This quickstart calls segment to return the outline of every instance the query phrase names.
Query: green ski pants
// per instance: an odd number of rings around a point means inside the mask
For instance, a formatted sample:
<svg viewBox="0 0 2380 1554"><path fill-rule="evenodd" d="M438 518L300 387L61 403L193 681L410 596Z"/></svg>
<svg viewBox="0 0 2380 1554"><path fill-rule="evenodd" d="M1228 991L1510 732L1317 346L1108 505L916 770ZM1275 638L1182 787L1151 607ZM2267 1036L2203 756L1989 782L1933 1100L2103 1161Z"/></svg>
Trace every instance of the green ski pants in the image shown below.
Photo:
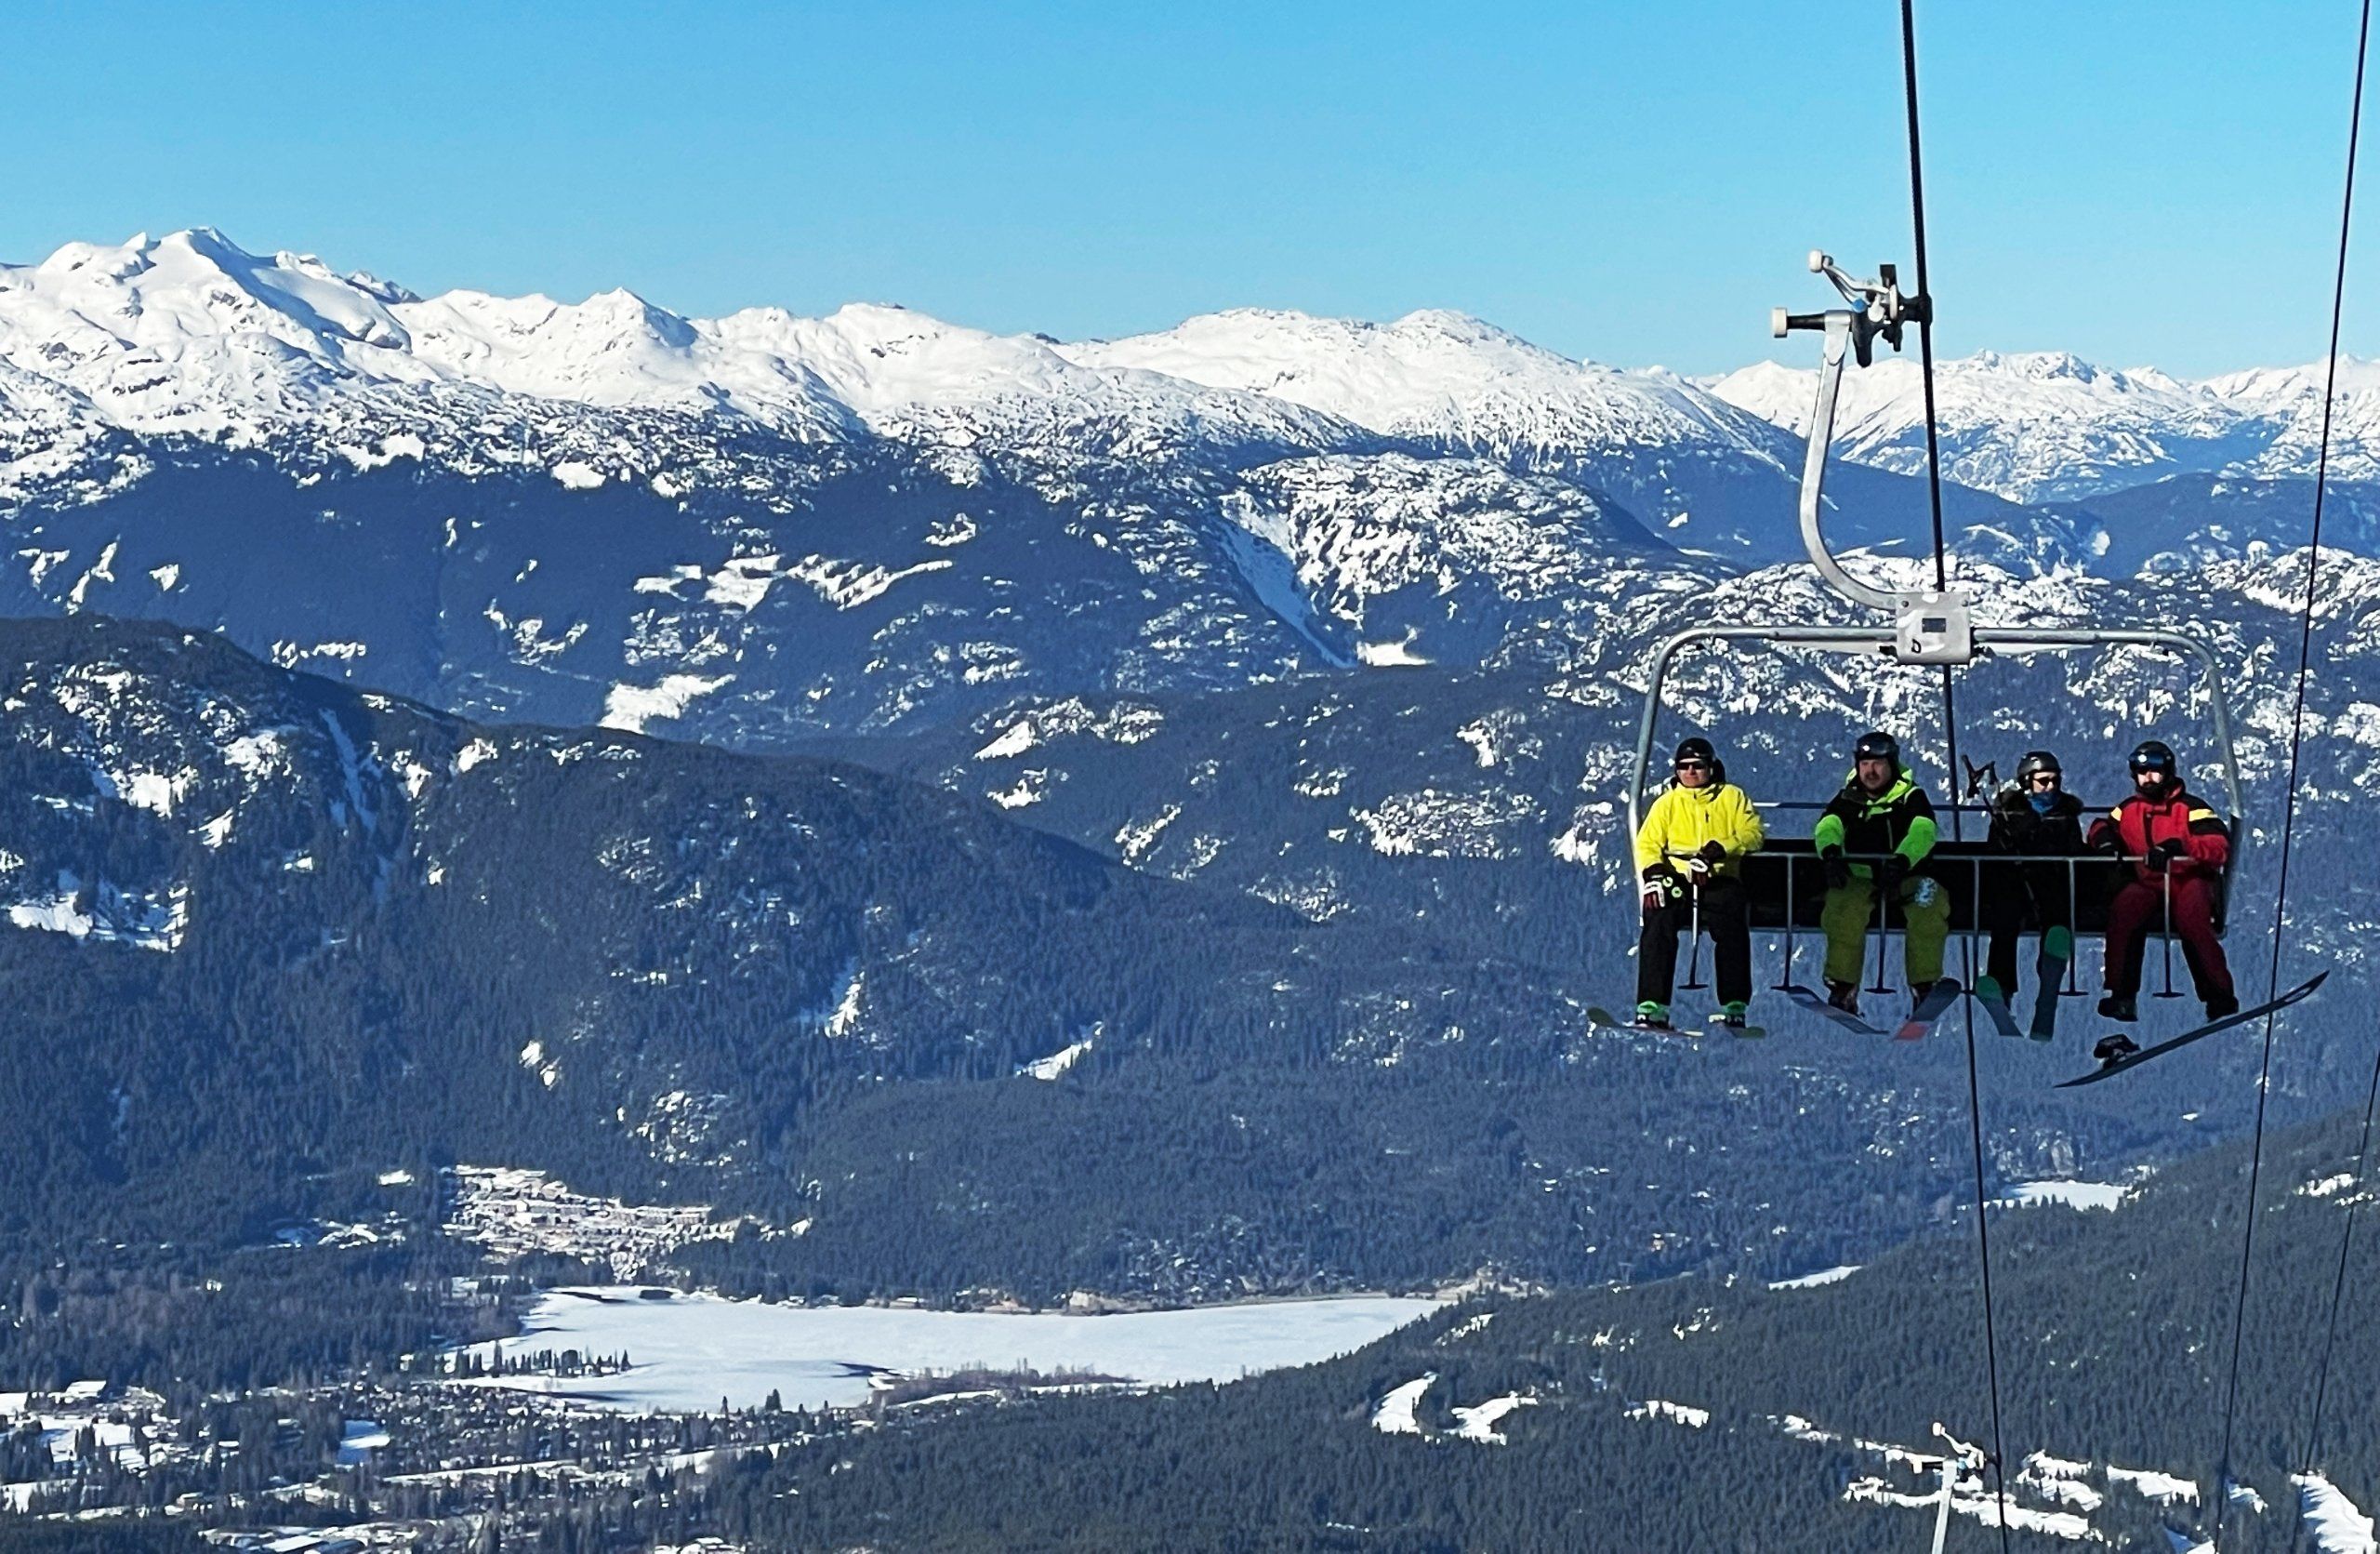
<svg viewBox="0 0 2380 1554"><path fill-rule="evenodd" d="M1912 987L1935 981L1941 976L1951 911L1948 893L1938 882L1921 874L1902 880L1890 921L1905 927L1904 973ZM1874 896L1872 881L1856 875L1844 887L1827 891L1820 917L1826 940L1825 976L1830 982L1858 984L1863 976L1865 944Z"/></svg>

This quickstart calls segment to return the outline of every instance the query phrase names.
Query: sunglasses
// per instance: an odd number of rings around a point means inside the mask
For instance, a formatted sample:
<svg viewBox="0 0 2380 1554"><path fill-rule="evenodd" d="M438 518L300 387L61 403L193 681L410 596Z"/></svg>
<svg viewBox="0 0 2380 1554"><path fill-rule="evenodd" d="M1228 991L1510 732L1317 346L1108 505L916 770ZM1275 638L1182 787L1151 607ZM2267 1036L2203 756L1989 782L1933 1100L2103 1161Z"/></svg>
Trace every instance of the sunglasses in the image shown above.
<svg viewBox="0 0 2380 1554"><path fill-rule="evenodd" d="M2055 789L2060 785L2061 779L2059 774L2041 773L2033 776L2030 780L2032 787L2039 789Z"/></svg>
<svg viewBox="0 0 2380 1554"><path fill-rule="evenodd" d="M1697 760L1676 762L1675 770L1682 772L1694 771L1707 772L1712 768L1708 763Z"/></svg>

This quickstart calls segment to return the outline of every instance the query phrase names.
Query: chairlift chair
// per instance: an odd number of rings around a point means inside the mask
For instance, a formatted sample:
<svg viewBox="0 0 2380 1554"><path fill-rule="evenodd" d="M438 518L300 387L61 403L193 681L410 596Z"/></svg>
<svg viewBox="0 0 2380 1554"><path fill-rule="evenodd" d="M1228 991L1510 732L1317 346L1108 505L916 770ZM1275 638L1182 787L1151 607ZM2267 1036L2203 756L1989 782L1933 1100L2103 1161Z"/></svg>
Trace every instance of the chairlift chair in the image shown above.
<svg viewBox="0 0 2380 1554"><path fill-rule="evenodd" d="M2188 631L2125 627L2047 628L1977 623L1971 597L1958 588L1897 591L1877 588L1855 576L1831 553L1819 528L1824 474L1846 357L1870 365L1878 338L1897 351L1904 325L1926 317L1928 299L1901 294L1891 265L1871 281L1846 275L1827 254L1813 251L1808 268L1827 277L1851 306L1799 316L1778 308L1771 317L1774 336L1805 330L1822 333L1824 344L1800 490L1799 522L1806 551L1821 579L1852 604L1890 618L1890 624L1699 626L1679 631L1662 643L1651 660L1628 795L1630 835L1639 832L1655 769L1655 739L1664 684L1674 660L1691 648L1786 647L1889 660L1902 666L1958 670L1992 657L2147 648L2196 663L2228 810L2231 852L2215 884L2215 932L2225 930L2228 888L2243 850L2241 786L2224 671L2208 642ZM2048 857L2003 853L1981 839L1943 838L1933 850L1929 868L1950 897L1952 931L1979 932L1986 891L2021 889L2023 865L2047 861L2069 869L2077 936L2104 938L2113 888L2132 861L2097 856ZM1807 834L1776 838L1743 861L1741 881L1752 927L1786 935L1784 980L1790 981L1793 936L1819 926L1821 870ZM1823 804L1769 801L1756 806L1765 812L1818 811ZM1950 774L1949 813L1976 813L1958 795L1955 774Z"/></svg>

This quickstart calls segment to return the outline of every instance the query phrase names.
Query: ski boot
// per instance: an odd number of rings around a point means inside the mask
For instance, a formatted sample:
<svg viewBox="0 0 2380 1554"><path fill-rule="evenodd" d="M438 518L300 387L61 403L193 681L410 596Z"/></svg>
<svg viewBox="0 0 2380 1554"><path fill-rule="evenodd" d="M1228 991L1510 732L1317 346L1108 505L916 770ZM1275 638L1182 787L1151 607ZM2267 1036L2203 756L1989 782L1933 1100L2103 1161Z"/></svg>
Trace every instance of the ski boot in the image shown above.
<svg viewBox="0 0 2380 1554"><path fill-rule="evenodd" d="M2238 1014L2241 1006L2236 996L2219 995L2205 1002L2206 1020L2211 1023Z"/></svg>
<svg viewBox="0 0 2380 1554"><path fill-rule="evenodd" d="M1723 1004L1717 1017L1716 1023L1723 1027L1739 1030L1748 1028L1748 1004L1741 1001L1733 1001Z"/></svg>
<svg viewBox="0 0 2380 1554"><path fill-rule="evenodd" d="M1657 1002L1646 1001L1636 1005L1634 1024L1641 1028L1655 1030L1665 1030L1673 1028L1668 1007Z"/></svg>
<svg viewBox="0 0 2380 1554"><path fill-rule="evenodd" d="M1913 982L1911 987L1911 1011L1912 1016L1924 1003L1936 984L1931 980L1923 982Z"/></svg>
<svg viewBox="0 0 2380 1554"><path fill-rule="evenodd" d="M2135 1022L2138 1017L2134 997L2111 994L2103 997L2097 1006L2097 1014L2103 1017L2124 1022Z"/></svg>
<svg viewBox="0 0 2380 1554"><path fill-rule="evenodd" d="M2008 1002L2007 995L1994 977L1987 974L1978 977L1974 990L1975 995L1980 1000L1999 1003L2004 1004Z"/></svg>
<svg viewBox="0 0 2380 1554"><path fill-rule="evenodd" d="M2137 1043L2121 1032L2103 1037L2094 1047L2093 1057L2103 1064L2110 1064L2134 1055L2141 1050Z"/></svg>
<svg viewBox="0 0 2380 1554"><path fill-rule="evenodd" d="M1859 1013L1857 984L1829 980L1826 985L1828 1003L1838 1010L1856 1016Z"/></svg>

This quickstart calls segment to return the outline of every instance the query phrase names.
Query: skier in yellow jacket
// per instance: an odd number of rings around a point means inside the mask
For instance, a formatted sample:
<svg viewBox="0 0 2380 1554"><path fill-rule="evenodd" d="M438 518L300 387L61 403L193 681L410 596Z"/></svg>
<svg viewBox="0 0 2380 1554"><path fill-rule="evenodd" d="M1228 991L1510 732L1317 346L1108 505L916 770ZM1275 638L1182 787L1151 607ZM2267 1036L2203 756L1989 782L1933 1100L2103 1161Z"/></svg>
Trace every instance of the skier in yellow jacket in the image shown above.
<svg viewBox="0 0 2380 1554"><path fill-rule="evenodd" d="M1697 919L1712 942L1721 1025L1743 1028L1752 991L1751 952L1747 906L1739 877L1740 859L1765 844L1765 828L1745 793L1727 780L1710 741L1691 737L1676 747L1673 785L1655 800L1635 839L1635 860L1642 883L1643 929L1640 940L1637 1024L1655 1029L1668 1028L1679 936Z"/></svg>

